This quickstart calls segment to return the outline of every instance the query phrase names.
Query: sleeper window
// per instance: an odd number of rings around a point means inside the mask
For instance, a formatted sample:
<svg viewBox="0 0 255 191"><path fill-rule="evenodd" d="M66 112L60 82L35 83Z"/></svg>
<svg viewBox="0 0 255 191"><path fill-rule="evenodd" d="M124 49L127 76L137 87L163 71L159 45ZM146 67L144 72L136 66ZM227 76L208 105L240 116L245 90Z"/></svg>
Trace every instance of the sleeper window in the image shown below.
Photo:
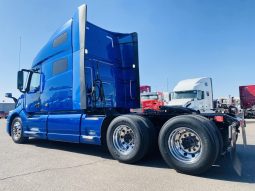
<svg viewBox="0 0 255 191"><path fill-rule="evenodd" d="M53 48L57 47L61 45L67 41L67 32L66 32L62 34L56 38L53 42Z"/></svg>
<svg viewBox="0 0 255 191"><path fill-rule="evenodd" d="M67 59L63 59L59 60L55 62L54 61L52 68L53 66L52 73L53 76L61 73L66 71L68 68L68 63Z"/></svg>

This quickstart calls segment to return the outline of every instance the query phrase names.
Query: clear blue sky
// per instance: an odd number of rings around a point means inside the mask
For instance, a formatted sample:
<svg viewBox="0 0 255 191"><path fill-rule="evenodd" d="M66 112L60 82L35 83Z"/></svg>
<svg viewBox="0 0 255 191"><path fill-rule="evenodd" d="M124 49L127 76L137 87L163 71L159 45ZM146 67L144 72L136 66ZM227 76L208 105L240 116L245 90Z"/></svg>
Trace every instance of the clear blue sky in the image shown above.
<svg viewBox="0 0 255 191"><path fill-rule="evenodd" d="M156 1L148 0L35 0L0 0L0 102L4 99L4 92L11 92L20 95L16 89L16 74L18 69L19 37L22 36L21 68L30 68L33 58L55 30L70 19L77 7L85 2L88 6L88 20L93 23L108 30L119 32L138 32L139 38L140 83L151 85L153 90L167 90L167 80L170 91L179 80L190 78L207 76L213 78L214 92L214 97L231 95L238 96L238 85L255 84L255 1L251 0L163 0Z"/></svg>

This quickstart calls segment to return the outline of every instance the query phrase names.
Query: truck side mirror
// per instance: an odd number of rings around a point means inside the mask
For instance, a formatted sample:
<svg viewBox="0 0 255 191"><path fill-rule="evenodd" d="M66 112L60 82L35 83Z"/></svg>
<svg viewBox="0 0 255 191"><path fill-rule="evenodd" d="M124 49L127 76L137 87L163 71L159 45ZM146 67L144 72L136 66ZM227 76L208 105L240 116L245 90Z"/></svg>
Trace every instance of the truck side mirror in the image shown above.
<svg viewBox="0 0 255 191"><path fill-rule="evenodd" d="M24 90L24 72L22 71L18 71L17 80L17 89L21 91L22 93Z"/></svg>
<svg viewBox="0 0 255 191"><path fill-rule="evenodd" d="M197 93L197 100L203 100L204 98L204 92L199 90Z"/></svg>

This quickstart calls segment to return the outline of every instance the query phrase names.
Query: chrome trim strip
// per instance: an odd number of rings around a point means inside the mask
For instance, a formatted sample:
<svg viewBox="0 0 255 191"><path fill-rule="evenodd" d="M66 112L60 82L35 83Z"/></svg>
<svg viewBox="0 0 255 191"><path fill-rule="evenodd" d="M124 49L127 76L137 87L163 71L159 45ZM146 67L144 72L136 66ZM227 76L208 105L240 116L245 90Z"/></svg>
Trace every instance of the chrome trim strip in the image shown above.
<svg viewBox="0 0 255 191"><path fill-rule="evenodd" d="M92 136L81 135L83 136L80 136L84 139L89 140L93 140L94 137Z"/></svg>
<svg viewBox="0 0 255 191"><path fill-rule="evenodd" d="M87 6L84 4L78 8L79 20L79 33L80 57L80 108L82 109L86 109L86 99L85 74L85 37L87 14Z"/></svg>

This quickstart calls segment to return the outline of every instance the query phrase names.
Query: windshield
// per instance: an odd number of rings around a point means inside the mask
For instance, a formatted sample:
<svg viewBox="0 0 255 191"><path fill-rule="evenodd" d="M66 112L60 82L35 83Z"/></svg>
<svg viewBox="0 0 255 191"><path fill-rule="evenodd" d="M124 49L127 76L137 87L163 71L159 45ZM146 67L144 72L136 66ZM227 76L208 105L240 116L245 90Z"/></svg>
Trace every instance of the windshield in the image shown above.
<svg viewBox="0 0 255 191"><path fill-rule="evenodd" d="M141 95L141 100L158 100L158 95L154 94L150 94L152 95Z"/></svg>
<svg viewBox="0 0 255 191"><path fill-rule="evenodd" d="M172 98L175 99L189 99L196 98L197 96L197 91L195 90L191 90L193 91L185 91L173 92L172 94Z"/></svg>

